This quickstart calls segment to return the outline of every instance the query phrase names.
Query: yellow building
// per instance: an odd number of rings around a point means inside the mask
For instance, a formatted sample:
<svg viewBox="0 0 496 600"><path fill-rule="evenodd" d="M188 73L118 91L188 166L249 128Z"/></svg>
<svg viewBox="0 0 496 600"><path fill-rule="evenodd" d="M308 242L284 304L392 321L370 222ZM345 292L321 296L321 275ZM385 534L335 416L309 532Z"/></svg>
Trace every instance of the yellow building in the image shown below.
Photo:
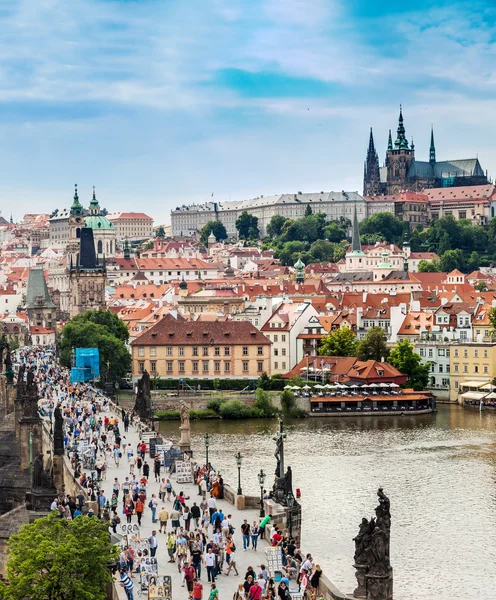
<svg viewBox="0 0 496 600"><path fill-rule="evenodd" d="M462 403L463 399L461 396L468 393L473 395L472 400L477 400L478 389L486 384L491 382L496 376L496 342L488 342L467 342L454 344L451 349L450 360L450 400ZM468 396L464 396L469 400Z"/></svg>
<svg viewBox="0 0 496 600"><path fill-rule="evenodd" d="M249 322L231 321L201 321L193 322L176 319L170 315L166 315L159 322L136 338L131 344L133 378L137 379L146 370L153 376L164 378L236 378L257 379L264 371L270 375L271 349L271 341Z"/></svg>

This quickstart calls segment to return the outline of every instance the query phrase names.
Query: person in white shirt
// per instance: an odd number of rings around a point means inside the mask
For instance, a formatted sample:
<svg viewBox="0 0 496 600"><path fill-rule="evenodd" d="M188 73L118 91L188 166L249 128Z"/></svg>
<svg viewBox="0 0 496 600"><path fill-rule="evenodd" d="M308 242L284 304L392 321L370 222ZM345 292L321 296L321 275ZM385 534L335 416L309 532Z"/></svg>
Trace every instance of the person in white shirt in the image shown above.
<svg viewBox="0 0 496 600"><path fill-rule="evenodd" d="M210 518L216 511L216 500L214 497L210 497L207 501L208 506L210 514Z"/></svg>

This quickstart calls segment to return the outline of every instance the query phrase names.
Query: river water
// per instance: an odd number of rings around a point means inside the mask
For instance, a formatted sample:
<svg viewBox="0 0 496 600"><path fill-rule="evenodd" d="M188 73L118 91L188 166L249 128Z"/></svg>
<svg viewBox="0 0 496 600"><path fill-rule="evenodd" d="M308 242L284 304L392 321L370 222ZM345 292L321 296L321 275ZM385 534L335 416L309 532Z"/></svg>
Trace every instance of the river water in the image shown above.
<svg viewBox="0 0 496 600"><path fill-rule="evenodd" d="M352 538L356 535L361 518L374 516L377 488L382 486L391 500L392 525L391 542L391 563L394 569L394 600L493 600L496 596L496 576L494 568L496 547L496 413L440 405L437 414L416 417L316 418L286 422L285 464L292 466L294 488L300 488L303 520L302 549L311 552L326 574L342 591L350 593L356 587L352 563L354 548ZM277 429L277 420L251 420L246 422L226 421L207 421L192 423L192 445L196 458L205 460L203 435L208 432L210 436L209 459L233 486L237 484L237 470L234 455L239 449L244 458L241 476L242 491L252 494L259 493L257 474L261 467L272 478L275 466L273 435ZM160 423L164 436L178 437L178 421Z"/></svg>

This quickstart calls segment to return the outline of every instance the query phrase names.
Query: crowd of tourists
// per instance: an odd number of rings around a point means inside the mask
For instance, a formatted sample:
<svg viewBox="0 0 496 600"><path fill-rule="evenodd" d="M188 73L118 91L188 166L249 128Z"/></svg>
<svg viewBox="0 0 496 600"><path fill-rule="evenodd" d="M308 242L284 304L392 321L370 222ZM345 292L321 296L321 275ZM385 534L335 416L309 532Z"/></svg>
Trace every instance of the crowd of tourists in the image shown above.
<svg viewBox="0 0 496 600"><path fill-rule="evenodd" d="M34 347L17 351L17 369L21 363L34 373L39 392L41 413L53 420L55 408L60 408L64 418L64 445L82 490L76 497L55 498L51 507L68 521L82 515L103 517L116 534L121 522L141 526L146 513L151 519L153 530L148 539L150 549L136 552L130 547L122 547L119 558L120 581L129 600L134 600L134 583L149 555L154 558L158 551L167 557L171 569L176 567L181 577L181 583L191 600L219 600L218 577L244 576L233 595L234 600L263 600L275 598L290 600L290 582L310 599L315 597L321 571L309 555L304 556L293 540L267 517L249 522L246 518L237 532L230 512L224 512L217 502L225 497L223 477L210 465L194 464L193 480L198 487L193 498L187 496L180 487L174 488L170 471L164 472L158 455L153 459L147 458L147 445L141 438L141 424L138 418L125 410L116 413L102 391L86 383L70 383L70 370L58 365L55 349L46 347ZM257 567L237 568L237 552L257 552L259 539L281 548L283 571L277 582L271 577L262 559ZM125 467L126 476L110 476L110 471Z"/></svg>

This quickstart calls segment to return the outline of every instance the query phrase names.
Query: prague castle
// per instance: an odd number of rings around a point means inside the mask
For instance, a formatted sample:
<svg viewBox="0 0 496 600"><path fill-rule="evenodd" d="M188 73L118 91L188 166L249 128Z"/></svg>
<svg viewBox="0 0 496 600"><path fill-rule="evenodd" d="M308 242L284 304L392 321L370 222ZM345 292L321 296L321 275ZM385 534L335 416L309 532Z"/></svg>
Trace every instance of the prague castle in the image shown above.
<svg viewBox="0 0 496 600"><path fill-rule="evenodd" d="M379 158L375 147L372 130L370 132L369 145L364 167L364 178L363 193L367 196L396 194L405 190L418 191L428 188L471 186L484 185L488 183L487 176L482 169L478 158L461 159L444 161L437 161L434 140L434 133L431 128L430 148L428 161L420 161L415 159L415 147L413 141L409 144L406 135L401 105L396 139L393 145L390 129L385 162L383 166L379 166Z"/></svg>

